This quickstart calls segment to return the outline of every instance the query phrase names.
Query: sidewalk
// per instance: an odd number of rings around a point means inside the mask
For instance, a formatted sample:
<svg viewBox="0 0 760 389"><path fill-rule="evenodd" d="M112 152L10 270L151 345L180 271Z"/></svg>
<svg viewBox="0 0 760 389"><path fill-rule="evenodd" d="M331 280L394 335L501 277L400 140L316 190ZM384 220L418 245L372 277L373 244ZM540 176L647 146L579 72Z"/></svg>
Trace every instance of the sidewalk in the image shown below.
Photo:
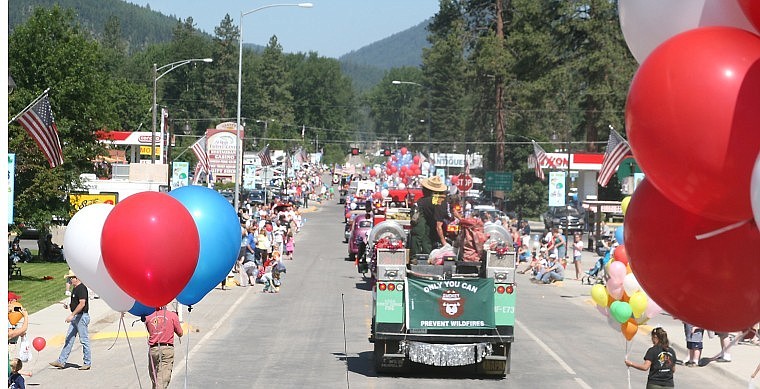
<svg viewBox="0 0 760 389"><path fill-rule="evenodd" d="M745 386L760 361L760 347L750 344L736 344L730 348L731 362L717 362L710 359L719 356L721 349L719 337L709 338L705 331L700 367L694 367L694 369L712 369L738 384ZM634 338L634 342L644 339L649 343L649 335L655 327L661 327L666 330L671 345L676 352L679 360L688 359L688 354L682 322L664 312L651 319L644 325L639 326L638 336ZM565 272L566 280L550 285L537 285L527 282L527 274L523 280L526 287L551 288L556 289L562 293L586 297L583 302L591 307L596 306L590 296L591 285L584 285L579 281L567 278L573 278L575 274L574 266L569 263ZM582 255L582 271L592 268L599 256L585 250ZM680 365L679 369L692 369ZM594 314L598 314L594 308Z"/></svg>

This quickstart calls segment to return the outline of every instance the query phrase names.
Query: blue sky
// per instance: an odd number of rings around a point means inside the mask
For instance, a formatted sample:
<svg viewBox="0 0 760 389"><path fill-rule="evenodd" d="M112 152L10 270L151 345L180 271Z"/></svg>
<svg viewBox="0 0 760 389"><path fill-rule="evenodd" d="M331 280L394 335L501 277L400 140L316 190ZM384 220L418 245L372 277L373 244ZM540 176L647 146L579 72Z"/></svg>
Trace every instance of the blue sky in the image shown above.
<svg viewBox="0 0 760 389"><path fill-rule="evenodd" d="M435 15L438 10L438 0L311 0L314 8L281 7L269 8L246 15L243 19L243 42L265 45L272 35L276 35L285 52L301 52L316 51L322 56L337 57L414 26ZM152 10L184 19L191 16L197 27L211 34L227 13L237 26L241 13L267 5L291 2L278 0L125 0L131 3L145 6L149 4ZM294 3L309 0L295 0Z"/></svg>

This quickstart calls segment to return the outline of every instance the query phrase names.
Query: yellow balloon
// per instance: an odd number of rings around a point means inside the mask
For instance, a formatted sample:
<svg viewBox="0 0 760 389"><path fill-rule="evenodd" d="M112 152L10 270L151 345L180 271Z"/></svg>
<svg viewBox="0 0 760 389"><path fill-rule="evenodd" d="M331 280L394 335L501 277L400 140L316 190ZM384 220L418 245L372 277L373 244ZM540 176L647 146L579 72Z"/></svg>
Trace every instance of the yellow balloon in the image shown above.
<svg viewBox="0 0 760 389"><path fill-rule="evenodd" d="M622 212L625 217L629 203L631 199L631 196L626 196L626 197L622 199L621 204Z"/></svg>
<svg viewBox="0 0 760 389"><path fill-rule="evenodd" d="M603 285L599 284L594 284L591 289L591 295L592 299L598 306L605 307L608 305L608 295L606 289Z"/></svg>
<svg viewBox="0 0 760 389"><path fill-rule="evenodd" d="M634 318L639 318L646 310L648 303L648 297L644 292L640 291L635 291L629 298L628 302L631 307L633 314Z"/></svg>

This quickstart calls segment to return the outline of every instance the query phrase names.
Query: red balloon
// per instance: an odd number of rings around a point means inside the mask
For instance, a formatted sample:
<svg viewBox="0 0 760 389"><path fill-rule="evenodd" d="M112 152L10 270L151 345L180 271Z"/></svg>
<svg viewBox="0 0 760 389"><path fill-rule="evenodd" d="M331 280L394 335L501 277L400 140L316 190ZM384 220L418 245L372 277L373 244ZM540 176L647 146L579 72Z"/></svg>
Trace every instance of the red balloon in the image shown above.
<svg viewBox="0 0 760 389"><path fill-rule="evenodd" d="M745 15L755 28L760 32L760 3L756 0L739 0L739 3Z"/></svg>
<svg viewBox="0 0 760 389"><path fill-rule="evenodd" d="M613 256L615 260L620 262L626 265L628 265L629 261L629 257L627 253L624 245L620 245L615 248L615 249L613 253Z"/></svg>
<svg viewBox="0 0 760 389"><path fill-rule="evenodd" d="M450 177L452 178L450 179L451 183L451 184L456 186L459 180L459 177L455 175Z"/></svg>
<svg viewBox="0 0 760 389"><path fill-rule="evenodd" d="M374 192L372 196L374 199L381 200L383 199L383 197L381 192Z"/></svg>
<svg viewBox="0 0 760 389"><path fill-rule="evenodd" d="M760 37L741 29L725 27L706 27L692 30L679 34L658 46L642 64L634 77L629 91L626 109L626 124L628 136L635 158L653 185L668 198L694 213L715 219L735 221L752 219L750 199L750 179L754 161L760 148L760 138L757 128L760 118Z"/></svg>
<svg viewBox="0 0 760 389"><path fill-rule="evenodd" d="M407 172L408 168L407 166L403 165L400 167L400 171L403 172Z"/></svg>
<svg viewBox="0 0 760 389"><path fill-rule="evenodd" d="M141 192L128 197L117 204L105 220L101 237L101 248L104 266L116 284L125 292L143 304L150 307L160 307L170 302L181 292L191 278L197 264L200 245L198 231L191 215L182 203L165 193L153 192Z"/></svg>
<svg viewBox="0 0 760 389"><path fill-rule="evenodd" d="M711 237L704 237L705 234L727 226L727 222L708 219L680 208L655 189L646 179L636 190L629 204L625 219L624 237L626 249L630 257L630 265L639 283L651 299L676 318L706 329L723 332L739 331L750 327L760 320L760 283L750 276L760 274L760 261L747 248L760 246L760 233L753 222L749 221L737 227Z"/></svg>
<svg viewBox="0 0 760 389"><path fill-rule="evenodd" d="M408 151L409 150L405 147L402 147L400 150L402 155L406 155Z"/></svg>
<svg viewBox="0 0 760 389"><path fill-rule="evenodd" d="M369 175L372 177L375 177L377 173L374 169L370 169L369 171Z"/></svg>
<svg viewBox="0 0 760 389"><path fill-rule="evenodd" d="M420 162L420 157L419 155L415 155L413 158L413 161L415 165L419 164Z"/></svg>
<svg viewBox="0 0 760 389"><path fill-rule="evenodd" d="M32 344L35 350L40 351L44 349L46 345L46 340L41 337L37 337L33 339Z"/></svg>

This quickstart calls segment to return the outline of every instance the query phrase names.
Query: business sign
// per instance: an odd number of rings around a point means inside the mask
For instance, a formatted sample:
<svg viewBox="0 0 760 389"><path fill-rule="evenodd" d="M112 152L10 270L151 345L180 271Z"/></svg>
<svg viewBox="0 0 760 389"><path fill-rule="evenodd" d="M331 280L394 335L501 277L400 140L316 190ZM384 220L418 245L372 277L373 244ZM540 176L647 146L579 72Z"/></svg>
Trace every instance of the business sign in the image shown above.
<svg viewBox="0 0 760 389"><path fill-rule="evenodd" d="M208 140L207 145L210 169L212 174L216 181L225 181L234 182L236 171L236 154L237 150L236 143L236 131L233 129L208 129L206 135ZM240 129L241 137L243 135Z"/></svg>
<svg viewBox="0 0 760 389"><path fill-rule="evenodd" d="M433 330L442 329L495 329L494 301L494 282L491 278L482 279L478 278L462 280L431 280L407 276L407 282L408 300L407 304L409 321L408 325L410 329L429 329Z"/></svg>
<svg viewBox="0 0 760 389"><path fill-rule="evenodd" d="M116 205L118 202L118 192L103 192L96 194L92 194L85 192L75 192L69 194L69 202L71 206L70 216L72 216L81 209L89 205L102 203L103 204Z"/></svg>
<svg viewBox="0 0 760 389"><path fill-rule="evenodd" d="M140 146L140 155L145 155L150 156L152 146ZM162 153L162 147L158 144L157 144L154 149L155 153L154 151L155 156L159 157Z"/></svg>
<svg viewBox="0 0 760 389"><path fill-rule="evenodd" d="M171 189L175 189L180 187L189 185L189 162L173 162L172 166Z"/></svg>
<svg viewBox="0 0 760 389"><path fill-rule="evenodd" d="M456 167L463 168L465 165L465 160L467 160L470 169L478 169L483 167L482 156L478 153L467 154L445 153L431 153L431 163L437 167Z"/></svg>
<svg viewBox="0 0 760 389"><path fill-rule="evenodd" d="M559 172L554 171L549 173L549 191L548 206L565 206L565 196L566 192L565 183L565 172Z"/></svg>
<svg viewBox="0 0 760 389"><path fill-rule="evenodd" d="M7 201L8 207L7 211L8 219L8 225L12 225L13 223L14 201L13 201L15 194L15 154L9 152L8 157L8 194Z"/></svg>

